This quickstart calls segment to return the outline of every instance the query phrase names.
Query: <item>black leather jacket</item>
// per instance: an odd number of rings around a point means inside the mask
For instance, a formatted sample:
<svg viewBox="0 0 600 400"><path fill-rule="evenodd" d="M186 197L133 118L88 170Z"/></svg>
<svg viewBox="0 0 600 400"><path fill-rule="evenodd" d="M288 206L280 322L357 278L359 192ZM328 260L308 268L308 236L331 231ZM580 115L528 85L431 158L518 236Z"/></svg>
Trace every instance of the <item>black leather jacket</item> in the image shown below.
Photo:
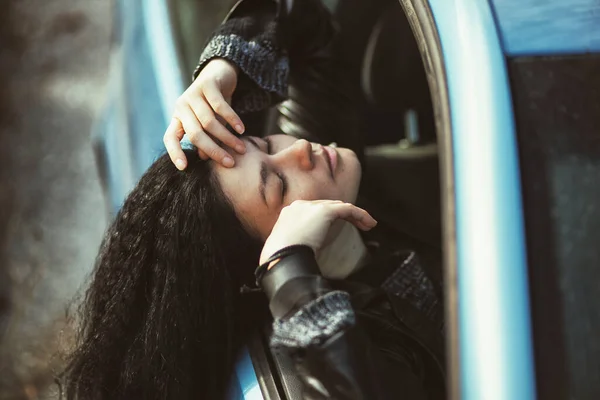
<svg viewBox="0 0 600 400"><path fill-rule="evenodd" d="M420 312L402 298L359 283L347 281L328 282L321 277L313 256L305 254L286 257L264 276L262 284L270 300L270 307L277 322L293 317L335 290L349 293L355 323L348 324L309 346L278 346L292 358L298 376L303 383L305 399L440 399L445 397L443 349L443 340L439 330ZM360 149L360 141L352 87L345 79L342 60L336 59L336 36L329 12L318 0L295 0L290 11L287 7L288 0L241 0L230 13L224 23L214 34L203 54L195 74L213 57L224 57L237 64L241 72L233 103L238 112L251 111L280 102L277 124L282 132L311 140L336 141L342 146ZM261 48L253 55L247 50Z"/></svg>
<svg viewBox="0 0 600 400"><path fill-rule="evenodd" d="M316 344L301 346L291 345L277 347L279 351L283 350L292 359L298 376L303 384L303 398L308 399L444 399L444 374L441 336L435 326L412 306L401 298L356 282L344 281L328 281L322 278L312 252L308 250L285 256L259 280L268 298L271 311L276 321L289 320L306 311L310 303L314 309L319 300L339 289L351 294L352 307L357 318L356 323L338 330L322 339Z"/></svg>

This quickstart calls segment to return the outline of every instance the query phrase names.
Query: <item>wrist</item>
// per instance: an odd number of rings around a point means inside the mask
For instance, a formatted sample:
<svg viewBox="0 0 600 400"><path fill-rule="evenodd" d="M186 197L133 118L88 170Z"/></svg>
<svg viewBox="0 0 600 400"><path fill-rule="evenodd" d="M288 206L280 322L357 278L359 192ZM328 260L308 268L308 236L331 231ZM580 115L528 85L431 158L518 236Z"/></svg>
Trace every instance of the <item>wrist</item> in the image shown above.
<svg viewBox="0 0 600 400"><path fill-rule="evenodd" d="M214 59L209 62L216 62L220 64L224 67L233 71L236 75L237 76L239 76L239 71L240 71L239 67L235 63L231 61L226 58L220 57L215 57Z"/></svg>
<svg viewBox="0 0 600 400"><path fill-rule="evenodd" d="M278 251L273 252L273 250L268 250L266 245L264 248L260 256L259 265L255 273L258 281L259 278L259 270L263 269L264 271L260 273L263 273L274 266L279 260L290 255L297 253L303 253L305 252L314 255L314 251L312 250L310 246L302 244L294 244L283 247L277 246L274 248L280 247Z"/></svg>
<svg viewBox="0 0 600 400"><path fill-rule="evenodd" d="M309 246L301 245L294 245L283 248L277 252L257 269L256 274L257 284L262 288L268 299L271 312L275 319L285 318L306 304L331 290L327 282L320 274L314 253ZM271 266L273 262L277 262L275 266Z"/></svg>
<svg viewBox="0 0 600 400"><path fill-rule="evenodd" d="M229 79L234 79L237 81L239 74L239 67L234 63L225 58L219 57L213 57L208 61L204 64L203 68L196 71L195 75L194 82L198 82L201 76L206 75L218 80Z"/></svg>
<svg viewBox="0 0 600 400"><path fill-rule="evenodd" d="M274 253L271 257L258 267L255 272L257 284L262 287L269 300L273 297L276 292L287 282L298 277L319 276L320 274L314 253L311 248L305 245L293 245L284 248ZM276 262L276 267L272 268L273 262Z"/></svg>

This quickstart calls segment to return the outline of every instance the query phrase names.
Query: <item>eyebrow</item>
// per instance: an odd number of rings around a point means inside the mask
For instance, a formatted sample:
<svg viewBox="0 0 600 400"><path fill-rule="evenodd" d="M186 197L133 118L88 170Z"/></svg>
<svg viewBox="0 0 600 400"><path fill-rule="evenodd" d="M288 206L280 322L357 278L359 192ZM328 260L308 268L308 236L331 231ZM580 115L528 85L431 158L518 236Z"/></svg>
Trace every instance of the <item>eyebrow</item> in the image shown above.
<svg viewBox="0 0 600 400"><path fill-rule="evenodd" d="M267 164L263 161L260 166L260 176L259 193L265 205L268 207L265 191L268 174L268 169ZM251 144L259 150L261 150L254 138L250 137L245 137Z"/></svg>

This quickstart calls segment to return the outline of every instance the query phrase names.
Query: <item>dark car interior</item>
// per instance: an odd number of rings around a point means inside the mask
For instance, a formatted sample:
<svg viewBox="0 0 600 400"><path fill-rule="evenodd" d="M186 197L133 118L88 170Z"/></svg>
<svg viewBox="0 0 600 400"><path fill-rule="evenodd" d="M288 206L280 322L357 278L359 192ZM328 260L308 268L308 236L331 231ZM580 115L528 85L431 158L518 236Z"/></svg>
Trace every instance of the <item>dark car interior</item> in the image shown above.
<svg viewBox="0 0 600 400"><path fill-rule="evenodd" d="M420 52L405 13L397 0L377 0L373 1L351 0L341 1L323 0L336 17L343 40L343 55L348 64L344 66L357 84L359 111L363 136L365 168L358 201L380 222L379 227L382 237L398 246L415 250L423 257L441 265L441 214L439 162L433 108L427 79ZM183 65L187 67L190 78L205 41L196 37L206 38L215 26L195 23L203 13L211 13L219 16L216 21L222 20L234 2L178 0L174 2L179 29L178 34ZM248 345L253 364L264 396L270 399L300 399L300 384L285 356L270 352L265 335L257 335ZM267 134L276 130L272 114L263 112L243 117L247 128Z"/></svg>

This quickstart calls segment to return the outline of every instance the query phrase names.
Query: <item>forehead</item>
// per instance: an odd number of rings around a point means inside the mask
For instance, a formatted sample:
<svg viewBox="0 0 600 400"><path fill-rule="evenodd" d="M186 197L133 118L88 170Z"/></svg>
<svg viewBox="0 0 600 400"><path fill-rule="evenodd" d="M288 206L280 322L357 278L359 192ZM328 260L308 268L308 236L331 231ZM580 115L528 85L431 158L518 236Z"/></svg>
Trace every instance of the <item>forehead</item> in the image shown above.
<svg viewBox="0 0 600 400"><path fill-rule="evenodd" d="M232 204L238 217L246 228L254 234L260 234L260 225L268 218L270 213L259 192L261 156L262 152L249 143L248 137L245 137L246 145L246 154L240 155L234 150L225 146L223 147L234 157L235 165L233 168L227 168L213 161L213 171L224 193Z"/></svg>

